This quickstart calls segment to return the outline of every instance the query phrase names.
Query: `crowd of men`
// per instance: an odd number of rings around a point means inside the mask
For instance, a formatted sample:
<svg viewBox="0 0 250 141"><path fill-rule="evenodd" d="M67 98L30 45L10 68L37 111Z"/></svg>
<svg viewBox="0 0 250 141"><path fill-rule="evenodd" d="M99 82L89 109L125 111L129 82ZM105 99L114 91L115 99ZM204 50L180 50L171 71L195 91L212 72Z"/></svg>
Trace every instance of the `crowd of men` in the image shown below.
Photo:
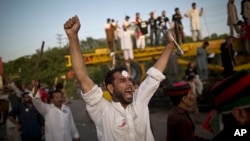
<svg viewBox="0 0 250 141"><path fill-rule="evenodd" d="M104 27L107 34L107 42L110 50L111 56L114 51L114 46L120 36L122 49L124 50L125 66L114 66L107 74L105 78L105 85L112 98L111 102L107 101L103 96L103 91L89 76L81 54L78 33L81 23L77 16L72 17L64 23L64 29L69 41L72 66L81 91L82 98L85 102L87 110L96 127L98 140L103 141L126 141L130 140L139 141L154 141L154 136L151 129L148 103L160 84L166 77L163 73L171 59L174 46L174 39L170 37L175 33L176 38L180 44L183 40L183 29L181 22L182 15L177 7L173 16L174 26L174 30L170 32L166 32L168 29L167 24L170 20L166 17L166 13L164 10L161 16L157 17L151 11L149 20L145 21L140 18L140 13L136 13L136 17L133 23L129 22L129 16L126 16L122 26L122 31L114 32L113 27L118 27L116 22L111 19L107 19L107 25ZM50 141L79 141L80 137L73 118L70 108L66 105L65 94L62 86L58 85L48 94L45 88L34 78L29 86L24 89L16 84L12 82L8 84L8 98L10 102L10 107L7 116L3 112L3 102L0 103L0 107L1 125L6 117L9 125L7 133L9 141L39 141L43 140ZM234 140L238 139L244 141L250 139L250 74L247 70L242 70L238 72L233 72L233 65L231 45L233 37L229 35L221 46L222 60L224 69L223 80L218 83L212 88L210 94L213 96L214 108L206 119L202 124L203 128L211 132L215 135L213 141L221 141L230 138ZM166 140L171 141L202 141L210 140L195 135L195 129L194 122L189 114L194 110L197 115L197 122L201 122L199 118L199 111L197 111L197 96L202 92L202 84L207 83L208 78L207 57L206 49L209 45L209 41L204 41L201 47L197 48L197 71L195 65L190 62L185 73L185 80L171 83L168 87L168 94L173 105L172 109L168 112ZM128 30L132 24L136 25L135 29L137 49L145 49L145 34L147 34L145 27L150 24L150 33L155 34L155 41L151 40L151 44L159 45L159 32L164 33L165 47L160 56L147 71L145 79L136 88L133 82L129 68L129 60L133 59L132 48L132 43L127 43L131 38L132 33ZM201 16L203 10L196 10L196 3L192 3L192 9L184 15L190 18L191 30L193 37L193 41L202 40L199 21L198 22L192 18ZM229 4L233 4L234 0L229 0ZM110 40L109 34L115 39ZM49 94L49 98L45 97ZM244 134L240 132L244 130Z"/></svg>
<svg viewBox="0 0 250 141"><path fill-rule="evenodd" d="M171 29L173 30L173 34L175 34L177 42L180 44L184 42L184 34L182 22L183 17L186 17L190 19L190 28L192 35L193 42L198 40L201 41L202 39L200 20L199 16L202 16L203 10L203 8L199 9L196 7L196 3L192 3L192 8L189 10L183 15L178 7L177 7L173 10L176 12L172 15L172 19L169 18L165 10L164 9L158 17L155 12L155 11L150 12L149 14L149 18L147 19L142 19L139 12L135 14L135 18L130 21L130 16L126 16L122 24L122 27L119 26L118 22L113 19L108 18L106 23L105 26L106 37L108 45L109 48L111 53L114 51L114 46L116 46L112 43L117 43L118 39L118 33L125 28L132 31L136 38L136 48L140 49L144 49L146 45L145 42L145 37L148 33L149 35L150 41L150 45L153 46L159 46L162 39L163 45L167 44L166 43L166 39L165 41L167 31Z"/></svg>
<svg viewBox="0 0 250 141"><path fill-rule="evenodd" d="M193 7L184 14L183 15L178 7L175 8L175 12L172 16L172 20L168 17L166 12L164 9L158 17L154 11L150 12L147 20L141 18L141 16L139 12L135 14L135 18L131 20L129 16L126 16L122 24L122 29L119 25L118 22L113 19L107 19L107 22L105 26L106 37L111 56L113 56L115 53L114 49L118 49L119 44L121 44L121 48L126 65L131 75L130 66L130 62L134 59L133 48L136 48L143 51L146 47L146 36L149 35L150 42L150 46L159 46L161 42L165 45L166 43L166 33L170 31L175 38L176 42L180 45L185 42L185 35L183 29L182 18L187 17L190 21L190 29L192 36L193 42L197 41L206 42L203 40L201 27L200 18L203 14L203 8L198 9L196 3L192 3L190 7ZM237 10L233 0L228 0L227 6L227 15L228 17L227 24L229 28L229 33L225 40L226 42L222 44L220 49L222 58L221 59L222 65L224 69L223 76L225 77L232 74L234 66L236 65L234 58L236 54L233 49L232 43L235 38L239 38L242 42L243 47L243 51L246 57L250 55L250 26L248 14L249 12L248 8L249 2L248 0L243 0L241 4L241 11L242 19L238 18ZM202 80L207 81L208 73L208 69L207 56L210 55L206 53L206 49L198 48L197 53L197 70ZM178 52L175 52L171 55L168 67L168 77L172 82L172 78L176 81L180 79L176 76L180 73L177 62ZM210 45L207 41L206 46ZM136 47L133 46L134 41Z"/></svg>
<svg viewBox="0 0 250 141"><path fill-rule="evenodd" d="M64 86L63 83L57 83L51 91L45 83L40 83L35 79L27 86L22 86L18 81L14 82L9 82L8 86L4 90L2 96L6 98L0 98L9 101L9 105L3 101L1 101L1 117L6 125L6 133L7 135L5 140L12 141L41 141L46 140L57 141L61 140L68 141L73 139L80 140L80 137L75 125L73 117L70 109L67 105L68 102L65 96ZM6 111L6 106L8 107L9 111Z"/></svg>

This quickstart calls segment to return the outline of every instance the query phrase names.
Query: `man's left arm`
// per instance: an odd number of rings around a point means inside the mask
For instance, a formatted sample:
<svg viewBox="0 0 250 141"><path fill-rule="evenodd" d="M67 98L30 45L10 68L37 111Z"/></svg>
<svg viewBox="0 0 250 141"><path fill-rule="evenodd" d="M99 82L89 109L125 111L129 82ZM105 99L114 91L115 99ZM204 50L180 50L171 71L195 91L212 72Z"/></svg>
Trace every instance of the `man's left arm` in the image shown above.
<svg viewBox="0 0 250 141"><path fill-rule="evenodd" d="M167 44L159 58L155 63L153 66L155 68L161 72L163 72L165 69L168 62L170 56L172 52L174 45L172 38L171 40L172 33L168 32L167 40Z"/></svg>
<svg viewBox="0 0 250 141"><path fill-rule="evenodd" d="M135 102L141 104L148 104L148 103L150 99L153 95L156 90L159 86L160 82L166 77L162 74L165 69L172 51L174 46L173 40L172 40L170 36L172 36L170 32L168 32L167 41L168 39L167 44L159 58L155 63L152 68L150 68L147 72L148 77L142 82L138 89L137 95L135 98Z"/></svg>
<svg viewBox="0 0 250 141"><path fill-rule="evenodd" d="M70 113L71 127L71 132L74 139L74 141L80 141L80 137L77 129L72 115L72 113L70 110L69 114Z"/></svg>
<svg viewBox="0 0 250 141"><path fill-rule="evenodd" d="M201 8L199 12L199 16L202 16L203 14L203 8Z"/></svg>

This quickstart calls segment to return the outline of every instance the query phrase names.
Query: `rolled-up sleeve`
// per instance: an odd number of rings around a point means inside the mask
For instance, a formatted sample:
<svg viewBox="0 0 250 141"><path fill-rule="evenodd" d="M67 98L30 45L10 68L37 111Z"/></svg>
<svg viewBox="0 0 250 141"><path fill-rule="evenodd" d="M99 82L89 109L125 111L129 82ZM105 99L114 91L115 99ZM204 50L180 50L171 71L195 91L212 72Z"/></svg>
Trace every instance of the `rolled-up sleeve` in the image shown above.
<svg viewBox="0 0 250 141"><path fill-rule="evenodd" d="M82 97L86 103L86 104L91 106L95 105L103 98L103 94L101 89L96 85L91 89L91 90L85 93L82 93L81 91Z"/></svg>
<svg viewBox="0 0 250 141"><path fill-rule="evenodd" d="M153 67L152 67L147 71L147 75L148 75L159 81L163 81L161 80L165 79L165 77L162 72L157 69Z"/></svg>
<svg viewBox="0 0 250 141"><path fill-rule="evenodd" d="M81 91L82 95L82 97L86 104L86 108L89 114L92 119L96 124L100 123L100 121L102 117L104 105L102 105L106 102L105 101L103 97L103 93L101 89L102 88L99 88L96 84L91 90L86 93L83 94Z"/></svg>
<svg viewBox="0 0 250 141"><path fill-rule="evenodd" d="M165 79L165 77L162 73L162 72L157 69L153 67L151 67L147 72L147 76L143 82L140 85L136 94L135 99L137 104L141 104L146 105L150 102L149 101L159 86L160 82L164 79Z"/></svg>

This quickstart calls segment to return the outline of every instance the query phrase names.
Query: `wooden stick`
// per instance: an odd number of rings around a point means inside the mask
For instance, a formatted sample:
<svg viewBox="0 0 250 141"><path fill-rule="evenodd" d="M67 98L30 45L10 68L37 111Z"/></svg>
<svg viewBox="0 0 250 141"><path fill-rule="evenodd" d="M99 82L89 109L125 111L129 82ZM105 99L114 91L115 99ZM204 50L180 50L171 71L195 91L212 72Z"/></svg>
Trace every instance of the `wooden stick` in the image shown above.
<svg viewBox="0 0 250 141"><path fill-rule="evenodd" d="M7 76L4 72L2 76L3 77L3 81L4 85L7 85L11 83L12 81L8 76L8 74Z"/></svg>
<svg viewBox="0 0 250 141"><path fill-rule="evenodd" d="M37 60L37 61L34 74L33 79L33 80L37 79L37 74L40 62L43 52L45 42L43 40L42 44L39 56Z"/></svg>

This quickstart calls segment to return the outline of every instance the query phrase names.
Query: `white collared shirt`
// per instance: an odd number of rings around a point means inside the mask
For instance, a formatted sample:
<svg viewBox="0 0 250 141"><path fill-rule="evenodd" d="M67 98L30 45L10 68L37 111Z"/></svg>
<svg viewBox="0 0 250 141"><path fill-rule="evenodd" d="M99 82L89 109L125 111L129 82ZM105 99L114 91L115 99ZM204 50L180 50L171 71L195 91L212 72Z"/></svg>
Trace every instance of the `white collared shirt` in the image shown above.
<svg viewBox="0 0 250 141"><path fill-rule="evenodd" d="M137 91L133 96L134 97L133 102L124 109L119 102L109 102L103 98L103 93L101 89L96 85L88 92L82 95L82 96L86 103L86 107L89 114L91 118L94 122L96 126L98 139L100 141L155 141L150 127L149 115L148 104L151 98L158 87L160 83L165 77L160 71L154 68L150 68L147 73L148 75L144 81L142 82Z"/></svg>
<svg viewBox="0 0 250 141"><path fill-rule="evenodd" d="M74 137L75 138L79 138L79 134L75 125L71 111L69 107L63 104L61 108L62 109L57 108L54 104L47 104L41 101L39 90L34 98L32 95L32 93L28 94L32 97L33 106L34 104L35 107L44 118L45 120L45 140L48 141L72 141Z"/></svg>

